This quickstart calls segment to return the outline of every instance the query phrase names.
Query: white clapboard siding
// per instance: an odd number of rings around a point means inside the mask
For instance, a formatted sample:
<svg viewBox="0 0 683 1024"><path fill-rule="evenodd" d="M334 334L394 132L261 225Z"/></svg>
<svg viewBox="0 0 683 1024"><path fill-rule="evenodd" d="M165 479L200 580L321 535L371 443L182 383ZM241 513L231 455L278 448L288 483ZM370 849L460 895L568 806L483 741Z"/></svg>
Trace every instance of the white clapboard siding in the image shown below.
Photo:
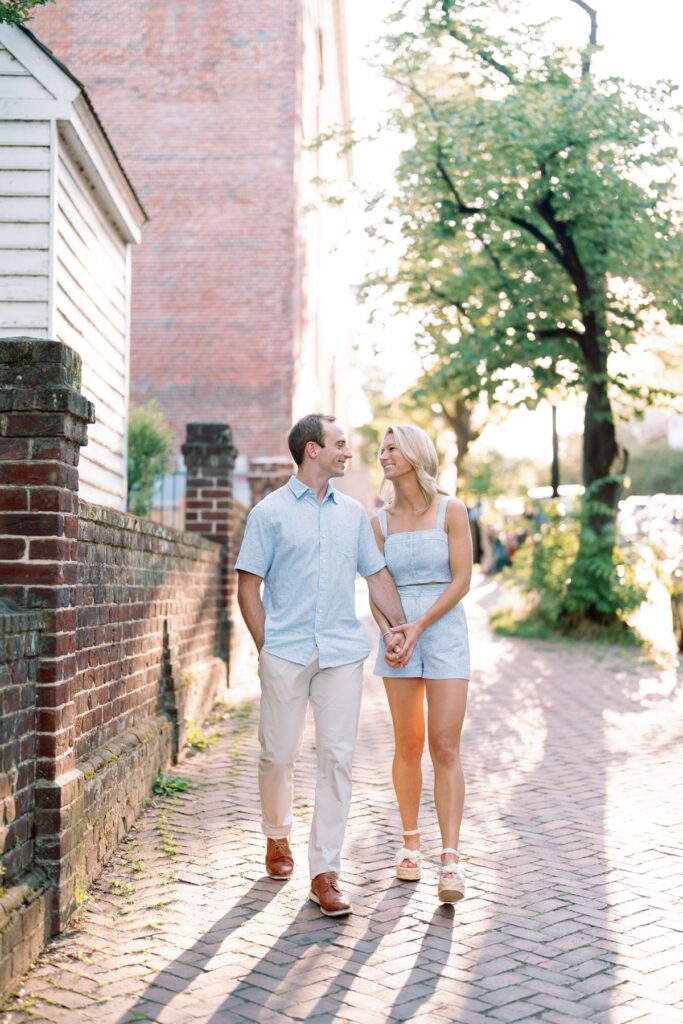
<svg viewBox="0 0 683 1024"><path fill-rule="evenodd" d="M86 187L77 168L61 146L58 170L60 186L58 197L59 208L82 241L89 255L89 261L96 260L101 271L112 273L114 282L120 287L120 269L125 260L126 248L116 229L93 198L92 192Z"/></svg>
<svg viewBox="0 0 683 1024"><path fill-rule="evenodd" d="M49 254L47 250L27 249L0 249L0 276L7 276L24 275L29 278L36 277L44 277L47 281L47 276L49 272Z"/></svg>
<svg viewBox="0 0 683 1024"><path fill-rule="evenodd" d="M120 268L105 270L90 253L82 238L76 233L72 225L64 215L62 210L57 210L58 235L62 244L59 255L65 271L77 280L85 273L95 281L95 288L89 293L93 302L114 325L118 331L124 328L126 317L126 299L120 288Z"/></svg>
<svg viewBox="0 0 683 1024"><path fill-rule="evenodd" d="M31 338L49 338L49 332L47 328L33 328L28 332L23 332L30 335ZM17 337L19 333L16 328L6 327L0 327L0 338L13 338Z"/></svg>
<svg viewBox="0 0 683 1024"><path fill-rule="evenodd" d="M11 170L50 170L50 147L43 145L39 146L21 145L13 146L4 144L0 149L0 169Z"/></svg>
<svg viewBox="0 0 683 1024"><path fill-rule="evenodd" d="M49 171L1 170L0 175L0 196L49 196Z"/></svg>
<svg viewBox="0 0 683 1024"><path fill-rule="evenodd" d="M3 146L21 146L26 147L35 146L50 147L50 124L46 121L0 120L0 138Z"/></svg>
<svg viewBox="0 0 683 1024"><path fill-rule="evenodd" d="M96 404L96 422L88 430L89 444L81 451L80 468L81 494L86 500L122 507L125 500L125 453L127 405L127 270L126 243L112 223L95 192L60 136L58 143L56 209L54 336L75 349L83 359L82 392Z"/></svg>
<svg viewBox="0 0 683 1024"><path fill-rule="evenodd" d="M92 426L88 431L88 445L81 449L81 456L79 466L79 494L85 501L123 509L124 501L121 495L121 481L127 476L122 456L116 462L109 451L100 447L92 437Z"/></svg>
<svg viewBox="0 0 683 1024"><path fill-rule="evenodd" d="M0 223L0 249L47 250L49 246L49 224L29 224L25 223L19 224Z"/></svg>
<svg viewBox="0 0 683 1024"><path fill-rule="evenodd" d="M50 214L48 197L17 195L6 196L0 195L0 221L4 222L33 223L44 223L48 222Z"/></svg>
<svg viewBox="0 0 683 1024"><path fill-rule="evenodd" d="M56 314L70 324L73 331L87 341L94 354L94 362L99 365L104 379L112 381L116 387L119 377L123 380L125 374L125 356L110 340L103 336L98 326L102 321L102 316L88 315L92 305L86 296L75 293L70 285L70 280L64 273L60 273L62 265L60 260L57 270L59 277L56 307ZM80 301L84 309L75 304Z"/></svg>
<svg viewBox="0 0 683 1024"><path fill-rule="evenodd" d="M49 331L49 296L50 172L50 127L47 121L25 122L1 121L0 126L0 274L0 328L5 336L15 333L45 338ZM29 73L5 51L0 49L0 91L3 95L2 74L10 74L22 82Z"/></svg>
<svg viewBox="0 0 683 1024"><path fill-rule="evenodd" d="M47 278L25 276L21 275L15 276L0 276L0 301L15 302L22 301L39 303L48 301L48 282Z"/></svg>
<svg viewBox="0 0 683 1024"><path fill-rule="evenodd" d="M47 304L40 302L14 302L2 301L0 305L0 327L14 328L16 334L36 328L42 328L47 329Z"/></svg>

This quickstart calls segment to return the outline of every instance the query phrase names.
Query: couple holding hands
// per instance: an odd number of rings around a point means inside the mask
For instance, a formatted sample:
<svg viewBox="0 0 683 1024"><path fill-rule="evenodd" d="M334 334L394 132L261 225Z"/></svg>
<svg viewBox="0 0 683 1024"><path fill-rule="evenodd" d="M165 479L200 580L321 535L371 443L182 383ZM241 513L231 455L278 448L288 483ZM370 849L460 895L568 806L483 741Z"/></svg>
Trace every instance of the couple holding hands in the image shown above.
<svg viewBox="0 0 683 1024"><path fill-rule="evenodd" d="M434 796L442 843L437 896L442 903L454 903L465 895L465 876L457 848L464 801L464 782L459 751L469 675L467 626L461 600L469 588L472 566L471 534L465 505L439 491L436 482L438 456L426 432L410 424L388 428L379 453L387 502L370 524L360 504L331 486L330 480L343 476L351 454L345 434L332 416L310 415L293 425L287 441L298 470L285 485L264 498L251 510L237 562L239 607L258 650L261 687L259 781L267 874L286 880L295 867L288 840L292 825L293 770L302 739L308 702L313 706L317 756L317 782L309 845L310 897L326 916L343 916L353 908L339 886L340 855L350 806L352 762L361 702L363 663L369 652L366 634L355 613L355 573L367 579L373 615L383 635L374 671L383 677L394 729L395 745L392 773L403 829L403 843L396 856L396 875L401 880L419 880L421 863L418 817L422 784L421 761L425 737L424 698L427 702L427 732L435 779Z"/></svg>

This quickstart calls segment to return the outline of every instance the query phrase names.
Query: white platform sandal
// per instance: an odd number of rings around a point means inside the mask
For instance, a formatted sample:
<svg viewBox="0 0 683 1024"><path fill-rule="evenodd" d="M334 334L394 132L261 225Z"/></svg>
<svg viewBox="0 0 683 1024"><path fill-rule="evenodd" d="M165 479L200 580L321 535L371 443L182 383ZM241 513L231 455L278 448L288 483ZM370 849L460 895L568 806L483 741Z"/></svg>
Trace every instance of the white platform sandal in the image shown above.
<svg viewBox="0 0 683 1024"><path fill-rule="evenodd" d="M403 847L396 853L396 876L399 880L412 881L416 881L420 880L421 874L421 854L420 850L413 850ZM404 837L407 836L420 835L420 830L418 829L403 832ZM411 862L410 866L403 865L403 860L407 860Z"/></svg>
<svg viewBox="0 0 683 1024"><path fill-rule="evenodd" d="M438 876L438 897L441 903L456 903L465 897L465 870L460 862L441 865ZM459 851L453 848L443 848L442 854L450 853L460 856Z"/></svg>

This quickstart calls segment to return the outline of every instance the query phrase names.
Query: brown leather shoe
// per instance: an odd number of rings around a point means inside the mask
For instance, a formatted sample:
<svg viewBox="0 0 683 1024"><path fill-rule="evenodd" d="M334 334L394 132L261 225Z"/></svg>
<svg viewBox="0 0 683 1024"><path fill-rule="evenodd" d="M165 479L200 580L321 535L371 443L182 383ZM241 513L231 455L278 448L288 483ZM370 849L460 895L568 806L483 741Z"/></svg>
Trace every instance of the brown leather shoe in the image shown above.
<svg viewBox="0 0 683 1024"><path fill-rule="evenodd" d="M294 860L289 845L287 837L279 839L267 838L267 845L265 861L266 871L271 878L282 879L288 879L292 874L294 867Z"/></svg>
<svg viewBox="0 0 683 1024"><path fill-rule="evenodd" d="M343 894L338 885L336 872L324 872L312 878L309 898L320 906L321 911L324 915L332 917L346 915L352 912L352 907L350 902Z"/></svg>

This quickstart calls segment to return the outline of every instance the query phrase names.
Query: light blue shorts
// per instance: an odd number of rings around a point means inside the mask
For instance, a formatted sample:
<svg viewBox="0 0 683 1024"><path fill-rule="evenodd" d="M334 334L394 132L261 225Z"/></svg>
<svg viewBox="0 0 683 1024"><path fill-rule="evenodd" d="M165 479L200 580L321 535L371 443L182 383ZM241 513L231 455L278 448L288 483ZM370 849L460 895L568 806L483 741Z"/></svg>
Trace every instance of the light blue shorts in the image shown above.
<svg viewBox="0 0 683 1024"><path fill-rule="evenodd" d="M448 612L427 628L421 636L407 665L399 668L391 667L384 658L384 643L381 637L374 672L379 676L394 678L455 679L470 679L470 661L467 624L463 604L459 603ZM431 607L446 588L447 584L399 586L398 589L407 621L413 621Z"/></svg>

